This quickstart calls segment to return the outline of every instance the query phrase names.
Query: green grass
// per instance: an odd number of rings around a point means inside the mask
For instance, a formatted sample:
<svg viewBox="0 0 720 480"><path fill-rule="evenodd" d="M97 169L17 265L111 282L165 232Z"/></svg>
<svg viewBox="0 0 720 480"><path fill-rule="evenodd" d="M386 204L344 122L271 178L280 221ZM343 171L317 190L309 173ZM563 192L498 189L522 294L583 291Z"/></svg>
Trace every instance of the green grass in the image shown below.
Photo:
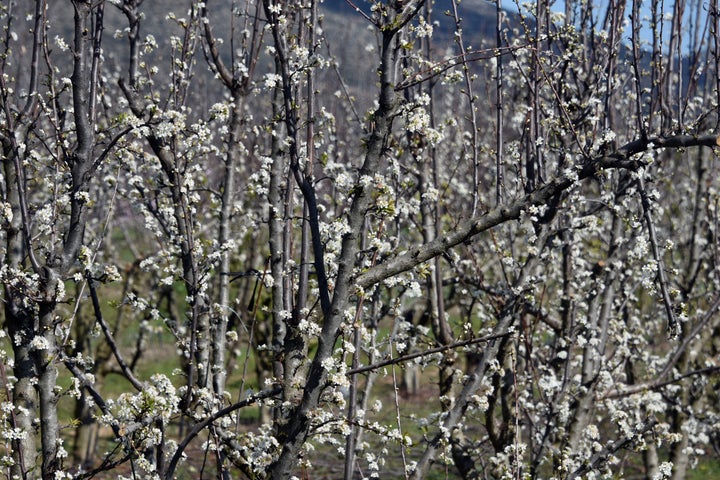
<svg viewBox="0 0 720 480"><path fill-rule="evenodd" d="M700 460L696 468L688 471L687 480L720 480L720 459L714 458L707 458Z"/></svg>

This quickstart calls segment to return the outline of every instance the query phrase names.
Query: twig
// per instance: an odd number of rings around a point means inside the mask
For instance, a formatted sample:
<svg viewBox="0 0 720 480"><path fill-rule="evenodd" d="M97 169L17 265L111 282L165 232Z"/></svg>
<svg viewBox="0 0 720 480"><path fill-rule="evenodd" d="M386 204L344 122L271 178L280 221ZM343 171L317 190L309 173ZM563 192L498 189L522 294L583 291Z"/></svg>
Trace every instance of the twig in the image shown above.
<svg viewBox="0 0 720 480"><path fill-rule="evenodd" d="M657 274L657 280L660 286L661 294L667 317L668 325L668 335L672 338L676 338L679 334L679 328L677 320L673 310L672 299L671 301L667 286L667 281L664 270L664 266L658 245L655 227L652 219L650 202L645 188L644 179L644 172L640 172L638 183L645 220L647 224L649 237L654 258L656 262Z"/></svg>
<svg viewBox="0 0 720 480"><path fill-rule="evenodd" d="M610 442L600 451L591 456L589 460L567 477L569 480L581 477L591 471L597 469L602 465L607 462L608 458L620 450L635 445L637 441L635 437L643 435L654 427L659 422L654 418L649 418L635 430L633 436L624 438L616 442Z"/></svg>
<svg viewBox="0 0 720 480"><path fill-rule="evenodd" d="M68 357L64 354L61 354L61 358L65 366L81 384L82 387L86 389L98 407L104 414L108 415L111 413L105 401L101 395L78 367L75 359ZM121 438L119 428L116 422L114 422L110 425L117 438Z"/></svg>
<svg viewBox="0 0 720 480"><path fill-rule="evenodd" d="M453 19L455 23L455 42L460 52L460 65L462 65L463 76L465 83L465 95L468 99L469 113L468 121L470 122L473 172L472 203L471 216L476 216L479 200L479 193L482 189L480 183L480 167L478 159L478 131L475 96L473 89L472 76L468 63L464 40L462 33L461 19L458 10L459 0L452 0L452 9ZM501 58L498 54L498 63ZM499 52L499 45L496 45Z"/></svg>
<svg viewBox="0 0 720 480"><path fill-rule="evenodd" d="M11 404L15 405L15 401L11 384L8 380L4 361L0 361L0 378L3 382L6 401ZM20 447L20 440L16 438L10 440L11 447L17 449L20 470L23 478L27 475L24 458L24 449ZM18 424L16 417L16 410L12 409L10 412L10 420L12 428L16 428Z"/></svg>
<svg viewBox="0 0 720 480"><path fill-rule="evenodd" d="M350 0L345 0L348 5L353 8L356 12L361 14L365 19L371 23L376 26L378 26L378 23L374 20Z"/></svg>
<svg viewBox="0 0 720 480"><path fill-rule="evenodd" d="M720 296L718 296L702 318L692 330L689 334L685 335L683 341L677 347L673 355L656 378L650 381L631 385L623 389L617 389L612 391L597 400L612 399L630 395L636 393L647 390L654 390L679 381L690 376L712 373L720 367L709 367L685 373L668 380L663 380L672 370L689 344L699 333L706 325L720 306Z"/></svg>
<svg viewBox="0 0 720 480"><path fill-rule="evenodd" d="M532 47L532 43L523 43L523 44L494 47L467 51L445 59L425 69L408 76L395 87L395 91L401 91L434 78L444 72L457 66L492 58L499 58L505 55L512 54L516 51ZM554 36L547 36L547 40L554 38Z"/></svg>
<svg viewBox="0 0 720 480"><path fill-rule="evenodd" d="M179 445L168 465L168 469L165 473L165 478L168 480L172 479L176 466L182 455L184 450L187 446L198 434L215 421L232 412L239 409L253 404L260 400L279 394L282 390L281 385L276 385L268 389L263 390L236 403L219 410L205 419L195 424L183 440Z"/></svg>
<svg viewBox="0 0 720 480"><path fill-rule="evenodd" d="M113 450L114 451L109 452L101 465L89 471L78 474L71 478L75 480L89 479L94 477L100 473L111 470L121 465L131 459L134 453L125 453L123 457L118 460L110 461L112 454L122 446L118 443Z"/></svg>
<svg viewBox="0 0 720 480"><path fill-rule="evenodd" d="M390 359L384 361L347 371L345 374L349 376L370 371L377 370L386 366L407 362L416 358L425 356L479 343L490 341L509 335L512 332L504 332L457 342L426 350L421 352L417 352Z"/></svg>
<svg viewBox="0 0 720 480"><path fill-rule="evenodd" d="M128 380L138 391L142 391L144 387L142 383L134 375L123 358L108 326L103 317L95 286L95 281L89 269L86 272L87 284L90 292L95 316L102 329L106 339L124 375Z"/></svg>

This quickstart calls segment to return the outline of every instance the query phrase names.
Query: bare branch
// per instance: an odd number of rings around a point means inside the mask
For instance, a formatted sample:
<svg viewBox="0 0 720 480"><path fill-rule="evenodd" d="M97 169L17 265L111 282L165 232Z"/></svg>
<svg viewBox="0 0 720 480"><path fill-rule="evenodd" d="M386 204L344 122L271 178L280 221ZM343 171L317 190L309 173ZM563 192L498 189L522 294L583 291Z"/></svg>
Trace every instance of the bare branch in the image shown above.
<svg viewBox="0 0 720 480"><path fill-rule="evenodd" d="M94 311L96 319L100 325L104 335L124 375L137 391L142 391L144 387L143 383L138 380L129 368L122 355L107 324L104 320L101 309L95 286L95 281L90 271L86 270L86 278L92 301Z"/></svg>
<svg viewBox="0 0 720 480"><path fill-rule="evenodd" d="M45 0L36 0L35 5L35 21L33 31L33 41L31 63L31 72L27 100L23 109L23 115L29 115L34 108L37 102L37 94L39 71L39 60L45 28L45 12L47 7Z"/></svg>
<svg viewBox="0 0 720 480"><path fill-rule="evenodd" d="M413 360L417 358L426 357L433 354L462 348L468 346L493 340L507 336L509 332L503 332L466 340L458 341L451 344L429 349L422 351L404 355L354 369L347 371L346 375L350 376L380 369L387 366L401 364Z"/></svg>

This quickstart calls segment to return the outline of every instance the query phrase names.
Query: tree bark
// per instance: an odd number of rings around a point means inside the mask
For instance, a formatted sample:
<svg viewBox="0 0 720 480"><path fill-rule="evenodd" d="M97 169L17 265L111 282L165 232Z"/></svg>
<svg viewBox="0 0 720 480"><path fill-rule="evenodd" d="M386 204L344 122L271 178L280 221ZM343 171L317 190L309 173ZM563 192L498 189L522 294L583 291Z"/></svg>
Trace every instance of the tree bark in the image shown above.
<svg viewBox="0 0 720 480"><path fill-rule="evenodd" d="M283 447L278 459L269 468L271 478L277 480L290 478L298 461L300 451L308 436L312 421L312 411L318 406L321 394L325 387L328 373L323 363L332 357L335 343L345 318L345 312L349 305L350 298L355 293L352 281L356 255L359 249L359 233L362 229L366 213L371 204L370 188L358 183L354 191L348 219L349 232L343 236L340 255L338 261L338 271L330 307L323 308L324 320L316 353L311 363L301 401L293 410L288 422L278 433L278 441ZM396 113L397 103L395 90L395 65L396 61L394 41L397 30L388 28L382 31L381 65L379 69L381 81L379 100L379 106L374 115L375 128L368 139L366 156L359 173L359 179L373 175L377 171L392 128L393 119ZM275 28L274 35L279 35Z"/></svg>
<svg viewBox="0 0 720 480"><path fill-rule="evenodd" d="M12 477L25 478L27 472L35 466L37 454L36 449L34 421L37 409L37 397L33 382L37 375L36 364L30 344L35 334L35 319L31 308L26 305L21 285L13 285L8 281L4 281L4 302L5 316L14 354L14 366L13 373L17 380L12 391L12 399L15 410L13 417L13 428L22 436L12 441L14 464L10 469ZM6 248L3 264L8 266L13 272L23 269L24 247L21 213L17 207L20 203L18 185L22 183L13 161L17 151L9 145L4 145L3 163L6 182L6 201L14 206L12 220L5 226Z"/></svg>
<svg viewBox="0 0 720 480"><path fill-rule="evenodd" d="M233 92L233 104L231 112L229 128L230 134L227 140L227 151L225 160L218 234L218 246L221 250L219 269L218 302L219 310L212 315L211 334L212 338L211 367L212 383L215 394L222 396L225 390L226 376L225 366L226 348L227 343L226 336L228 324L230 301L230 253L227 249L227 244L231 237L231 231L230 224L234 202L236 169L239 162L240 151L235 145L239 142L242 119L243 100L238 89Z"/></svg>
<svg viewBox="0 0 720 480"><path fill-rule="evenodd" d="M38 375L37 387L39 395L39 402L42 454L42 479L54 478L54 474L61 467L58 453L60 428L58 419L57 410L58 397L56 392L58 371L56 365L58 358L58 347L54 328L55 294L57 280L51 277L47 285L49 299L39 305L39 335L45 339L46 348L37 352L36 356Z"/></svg>

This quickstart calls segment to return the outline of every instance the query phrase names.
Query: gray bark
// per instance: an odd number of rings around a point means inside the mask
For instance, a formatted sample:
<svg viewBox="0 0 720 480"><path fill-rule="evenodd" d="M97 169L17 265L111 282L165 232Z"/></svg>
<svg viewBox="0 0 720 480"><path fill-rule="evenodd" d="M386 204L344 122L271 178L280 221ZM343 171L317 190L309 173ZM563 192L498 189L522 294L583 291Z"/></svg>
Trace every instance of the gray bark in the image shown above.
<svg viewBox="0 0 720 480"><path fill-rule="evenodd" d="M645 480L653 480L658 474L658 456L657 447L653 444L648 444L647 450L643 452L644 463L645 465Z"/></svg>
<svg viewBox="0 0 720 480"><path fill-rule="evenodd" d="M41 473L43 478L53 478L54 474L60 467L58 454L60 427L57 412L58 397L56 391L58 373L56 365L58 355L56 338L54 328L54 315L55 305L54 298L57 279L52 281L48 282L48 288L53 290L48 294L52 295L52 300L41 303L39 311L40 328L38 334L45 338L47 348L36 353L36 357L38 373L37 387L39 395L39 403L42 453L42 468Z"/></svg>
<svg viewBox="0 0 720 480"><path fill-rule="evenodd" d="M226 337L229 316L230 296L230 277L226 273L230 271L230 253L226 249L226 245L231 237L230 221L232 214L235 186L236 169L239 161L240 151L233 146L238 142L241 135L240 128L241 126L243 99L235 93L229 126L230 134L227 140L228 150L226 154L222 192L218 236L218 247L222 249L219 268L218 303L221 311L213 313L211 328L212 344L211 372L213 389L217 395L223 396L226 379L225 363L227 342Z"/></svg>
<svg viewBox="0 0 720 480"><path fill-rule="evenodd" d="M290 311L289 295L290 283L286 272L288 245L286 226L283 190L289 188L288 182L282 183L286 175L287 163L279 152L279 142L276 135L271 145L272 164L268 198L269 206L269 229L270 269L274 282L271 288L273 325L272 343L274 356L278 359L274 363L273 375L284 380L283 396L286 398L295 396L284 372L296 370L296 358L290 358L284 353L286 337L288 333L284 313ZM276 89L273 103L274 115L279 111L277 96L279 93Z"/></svg>
<svg viewBox="0 0 720 480"><path fill-rule="evenodd" d="M11 468L11 475L20 478L25 478L25 474L35 465L37 455L33 422L37 407L37 398L33 380L37 375L36 365L31 351L30 344L35 332L33 311L25 306L22 293L5 282L4 289L4 306L9 336L13 340L14 367L13 374L17 379L9 399L13 401L16 410L13 416L13 427L25 433L23 437L12 441L14 464ZM22 218L18 209L14 207L12 222L5 226L6 242L6 250L3 263L14 269L22 268L24 241L22 230ZM9 145L5 145L3 162L6 185L6 201L15 206L20 205L19 179L15 164L12 160L17 152Z"/></svg>
<svg viewBox="0 0 720 480"><path fill-rule="evenodd" d="M359 247L359 235L365 220L365 215L372 201L369 189L359 184L355 188L348 218L349 232L343 237L338 265L338 272L330 305L323 308L324 320L316 353L310 366L301 402L293 410L288 422L278 433L278 440L283 447L279 457L270 467L270 476L274 479L286 479L292 476L294 468L298 461L300 451L310 431L312 410L319 404L320 396L325 386L328 373L323 366L323 362L331 358L350 298L355 293L352 281L355 260ZM408 2L406 10L394 18L388 20L388 26L382 30L381 64L379 69L381 84L379 95L379 107L374 115L375 128L367 142L367 152L358 177L371 176L377 171L392 128L393 119L397 111L397 101L394 89L396 78L395 34L412 16L422 2ZM280 44L278 28L273 28L276 44ZM269 6L266 1L266 14Z"/></svg>
<svg viewBox="0 0 720 480"><path fill-rule="evenodd" d="M11 473L24 478L28 475L51 478L58 468L59 424L57 414L57 366L58 350L55 327L55 309L58 284L74 264L83 241L87 211L84 200L75 194L84 190L93 167L94 126L93 99L96 90L94 79L98 72L102 23L102 6L97 7L94 28L88 22L93 8L89 2L74 1L74 37L72 87L76 140L76 147L65 160L70 169L71 177L70 194L70 212L60 247L44 255L44 265L38 260L31 241L24 165L16 142L18 138L25 139L30 126L24 124L12 125L10 121L15 115L6 110L7 130L12 135L3 139L5 157L6 199L14 208L12 224L7 227L5 264L19 270L26 268L25 257L38 279L38 284L19 289L5 284L5 308L11 335L19 340L13 345L16 366L14 372L17 379L13 395L14 404L21 408L14 420L15 425L25 431L25 437L14 444L15 465ZM35 38L31 65L30 92L25 108L27 114L33 109L38 79L39 48L43 39L45 2L37 1L34 34ZM36 470L37 458L34 420L38 410L40 416L41 466ZM41 338L44 344L41 349L31 342ZM49 244L57 245L53 236ZM60 230L57 226L51 235Z"/></svg>
<svg viewBox="0 0 720 480"><path fill-rule="evenodd" d="M590 422L596 401L595 388L595 382L603 365L603 352L606 342L608 323L612 310L612 305L615 295L615 284L616 272L608 268L595 280L599 294L588 299L589 309L586 322L582 333L588 340L594 336L599 337L599 347L595 346L589 341L583 349L583 358L581 370L581 383L585 389L578 400L577 406L572 417L567 438L566 447L571 448L579 444L586 428ZM621 233L622 221L613 215L610 245L607 263L611 265Z"/></svg>
<svg viewBox="0 0 720 480"><path fill-rule="evenodd" d="M59 258L49 256L47 266L42 269L42 299L38 304L39 326L37 334L45 339L46 348L37 353L38 384L42 454L42 478L51 478L60 467L58 452L60 436L60 428L57 413L57 375L58 347L55 329L55 315L57 285L75 263L83 240L87 215L87 209L82 198L74 194L85 191L93 163L93 148L95 140L94 108L96 89L94 80L97 75L100 37L102 30L102 6L98 6L94 27L89 23L93 8L92 3L75 1L74 22L74 59L72 76L74 116L78 145L69 160L72 178L69 221Z"/></svg>
<svg viewBox="0 0 720 480"><path fill-rule="evenodd" d="M247 76L238 79L234 60L230 71L221 57L208 15L206 4L201 7L201 15L204 21L204 35L210 54L210 61L224 85L229 91L233 101L229 125L229 134L226 140L227 150L225 156L224 175L221 190L221 204L218 233L218 245L223 249L231 237L231 222L236 183L236 171L240 161L241 149L236 148L242 137L243 109L246 97L250 90L252 72L256 61L257 48L256 41L259 18L256 17L253 23L253 35L249 45L243 40L242 49L248 55ZM230 278L227 274L230 270L230 252L223 250L220 260L219 269L221 273L218 286L218 302L221 310L213 315L211 327L211 372L213 388L217 395L223 395L227 375L225 370L226 340L230 301ZM132 34L133 18L128 17Z"/></svg>

